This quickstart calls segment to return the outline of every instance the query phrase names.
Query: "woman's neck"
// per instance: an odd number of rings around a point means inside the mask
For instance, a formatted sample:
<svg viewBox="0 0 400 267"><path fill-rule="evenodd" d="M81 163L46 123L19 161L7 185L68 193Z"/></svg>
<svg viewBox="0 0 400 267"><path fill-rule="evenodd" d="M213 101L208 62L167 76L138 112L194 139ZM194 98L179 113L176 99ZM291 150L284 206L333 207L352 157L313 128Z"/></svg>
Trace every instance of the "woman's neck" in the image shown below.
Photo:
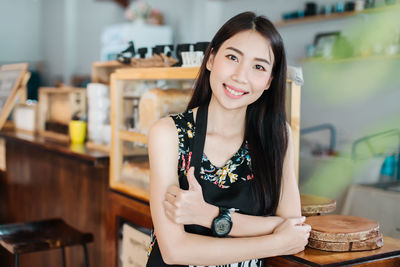
<svg viewBox="0 0 400 267"><path fill-rule="evenodd" d="M225 109L222 105L218 103L216 99L212 97L209 105L208 114L207 133L212 134L216 134L228 137L231 137L236 135L240 135L244 137L245 123L246 111L246 107L238 109L231 110Z"/></svg>

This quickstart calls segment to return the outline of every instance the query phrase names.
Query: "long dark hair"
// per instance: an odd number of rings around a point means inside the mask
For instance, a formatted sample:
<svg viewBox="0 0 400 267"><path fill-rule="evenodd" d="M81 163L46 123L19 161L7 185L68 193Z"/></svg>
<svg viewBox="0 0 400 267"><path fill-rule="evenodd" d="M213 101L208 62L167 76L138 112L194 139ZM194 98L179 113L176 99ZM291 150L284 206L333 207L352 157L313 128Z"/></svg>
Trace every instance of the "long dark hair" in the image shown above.
<svg viewBox="0 0 400 267"><path fill-rule="evenodd" d="M255 30L267 39L270 43L274 56L274 62L271 74L273 78L269 89L264 91L259 99L247 107L246 116L245 137L248 142L249 151L251 158L252 170L254 174L253 192L255 197L260 205L262 205L263 215L275 215L280 198L283 163L287 147L287 142L288 136L286 122L285 102L286 72L286 58L282 38L272 23L266 18L262 16L258 16L252 12L245 12L235 16L229 20L221 27L212 40L207 49L194 88L194 93L188 105L188 110L202 105L210 101L212 93L209 80L210 76L210 71L206 69L206 64L210 57L211 53L216 54L223 43L228 39L240 32L248 30Z"/></svg>

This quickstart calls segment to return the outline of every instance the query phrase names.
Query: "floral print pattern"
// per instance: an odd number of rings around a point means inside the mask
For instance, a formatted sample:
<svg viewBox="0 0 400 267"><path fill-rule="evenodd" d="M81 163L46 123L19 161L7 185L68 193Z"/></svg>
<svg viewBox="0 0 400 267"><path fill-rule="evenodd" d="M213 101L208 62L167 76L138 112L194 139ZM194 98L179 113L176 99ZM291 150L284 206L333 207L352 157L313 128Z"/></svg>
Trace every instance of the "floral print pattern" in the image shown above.
<svg viewBox="0 0 400 267"><path fill-rule="evenodd" d="M251 160L248 151L248 144L245 140L242 145L236 153L227 161L225 165L219 168L213 165L204 153L202 156L202 166L200 172L200 178L209 181L221 188L229 188L234 183L238 181L246 181L250 180L254 177L251 173ZM179 142L179 152L178 175L186 174L190 166L191 156L192 158L191 146L195 133L195 129L193 115L193 110L189 110L184 113L177 114L171 116L175 122L178 134Z"/></svg>

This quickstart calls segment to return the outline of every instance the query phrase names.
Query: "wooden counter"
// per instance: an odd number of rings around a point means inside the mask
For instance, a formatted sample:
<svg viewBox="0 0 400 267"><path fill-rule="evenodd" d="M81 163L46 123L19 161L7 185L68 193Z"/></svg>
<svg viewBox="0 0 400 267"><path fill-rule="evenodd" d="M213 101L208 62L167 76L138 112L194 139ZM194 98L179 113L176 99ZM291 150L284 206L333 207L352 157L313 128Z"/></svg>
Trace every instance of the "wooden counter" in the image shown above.
<svg viewBox="0 0 400 267"><path fill-rule="evenodd" d="M270 265L267 266L291 266L295 267L306 266L331 266L329 267L343 266L400 266L400 240L384 236L384 246L378 249L369 251L347 252L330 252L309 248L307 247L304 251L294 255L270 258L265 261Z"/></svg>
<svg viewBox="0 0 400 267"><path fill-rule="evenodd" d="M54 140L43 137L39 135L33 135L20 132L10 131L0 131L0 137L10 141L17 141L21 143L36 147L39 147L47 151L56 153L63 156L76 159L86 163L90 165L100 166L108 166L109 162L109 155L103 152L86 148L84 145L76 145L68 144Z"/></svg>
<svg viewBox="0 0 400 267"><path fill-rule="evenodd" d="M106 225L108 182L108 155L97 151L88 150L83 147L76 147L47 140L41 137L11 132L0 132L0 137L6 140L6 172L0 172L0 223L11 223L45 219L60 217L73 227L85 232L91 232L94 236L94 242L88 245L89 258L90 266L105 266L106 242ZM20 260L20 266L61 266L61 254L59 250L40 252L21 255ZM83 262L83 254L80 246L66 248L67 266L81 266ZM13 266L13 256L0 247L0 266Z"/></svg>

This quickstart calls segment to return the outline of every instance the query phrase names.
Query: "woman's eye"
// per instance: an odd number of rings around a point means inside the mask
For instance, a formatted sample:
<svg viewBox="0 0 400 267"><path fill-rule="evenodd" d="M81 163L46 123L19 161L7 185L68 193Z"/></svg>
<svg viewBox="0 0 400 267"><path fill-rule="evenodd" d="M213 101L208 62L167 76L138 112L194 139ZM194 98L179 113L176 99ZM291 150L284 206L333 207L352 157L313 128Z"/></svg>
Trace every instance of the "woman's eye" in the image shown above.
<svg viewBox="0 0 400 267"><path fill-rule="evenodd" d="M237 57L233 55L228 55L227 58L234 61L238 61Z"/></svg>
<svg viewBox="0 0 400 267"><path fill-rule="evenodd" d="M261 71L265 71L265 68L261 65L255 65L255 67L256 69Z"/></svg>

